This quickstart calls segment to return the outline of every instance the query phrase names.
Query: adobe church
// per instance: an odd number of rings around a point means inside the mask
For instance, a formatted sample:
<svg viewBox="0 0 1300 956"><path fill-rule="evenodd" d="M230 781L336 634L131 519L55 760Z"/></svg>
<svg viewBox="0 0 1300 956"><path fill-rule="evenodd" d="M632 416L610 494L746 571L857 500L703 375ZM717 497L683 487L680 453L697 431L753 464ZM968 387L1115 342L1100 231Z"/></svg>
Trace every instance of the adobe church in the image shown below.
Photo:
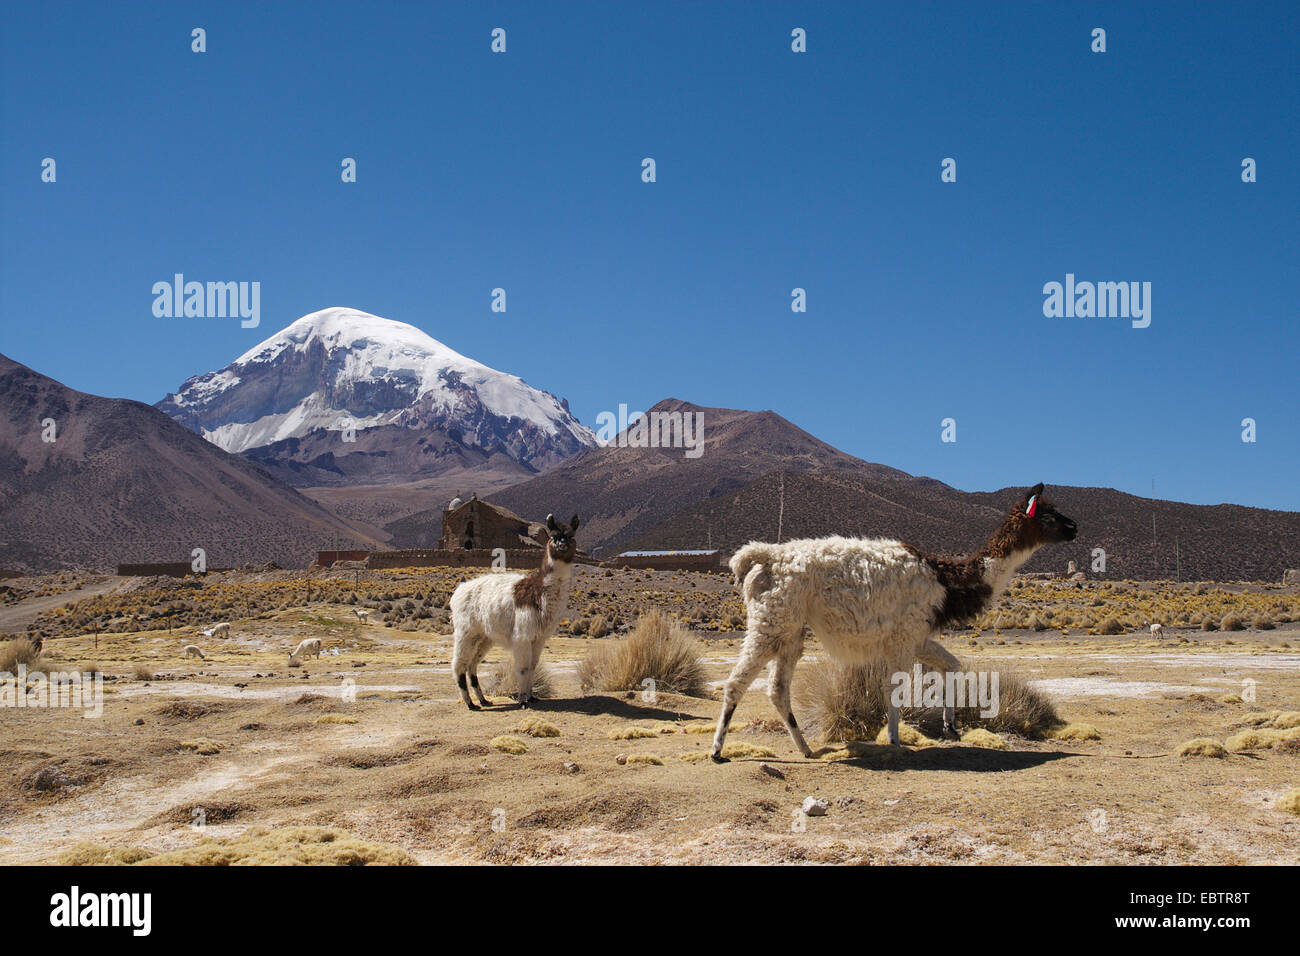
<svg viewBox="0 0 1300 956"><path fill-rule="evenodd" d="M507 509L481 500L474 493L469 500L453 499L443 510L439 548L445 550L476 550L536 548L544 548L547 537L545 526L539 522L528 522Z"/></svg>

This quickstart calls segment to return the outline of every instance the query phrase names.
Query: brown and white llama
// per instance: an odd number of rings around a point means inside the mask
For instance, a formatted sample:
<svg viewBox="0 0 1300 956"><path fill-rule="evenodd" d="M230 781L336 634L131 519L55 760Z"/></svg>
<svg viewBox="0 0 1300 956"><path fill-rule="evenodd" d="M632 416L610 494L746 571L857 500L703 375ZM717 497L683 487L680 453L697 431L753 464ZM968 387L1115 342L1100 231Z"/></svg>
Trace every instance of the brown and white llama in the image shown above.
<svg viewBox="0 0 1300 956"><path fill-rule="evenodd" d="M490 706L478 683L477 668L494 643L512 653L517 677L518 703L526 708L532 697L532 686L543 649L555 632L566 606L571 583L579 517L575 514L568 525L556 523L552 514L547 516L546 525L549 536L539 568L531 573L491 573L459 584L449 602L454 633L452 668L461 697L471 710L479 710L469 697L470 685L484 707Z"/></svg>
<svg viewBox="0 0 1300 956"><path fill-rule="evenodd" d="M747 607L747 634L738 661L724 685L724 700L712 748L712 760L723 763L722 748L735 707L762 667L774 660L768 695L803 756L812 756L790 709L790 688L794 667L803 652L805 626L815 634L832 660L852 665L882 664L887 674L904 671L918 659L941 670L957 670L958 662L932 637L940 628L964 622L988 607L1030 556L1042 546L1075 539L1078 527L1042 497L1042 483L1027 491L988 542L968 558L959 559L930 555L898 540L833 537L790 541L782 544L750 543L738 551L729 563ZM898 744L897 708L889 711L889 742ZM951 708L945 708L946 729L954 732Z"/></svg>

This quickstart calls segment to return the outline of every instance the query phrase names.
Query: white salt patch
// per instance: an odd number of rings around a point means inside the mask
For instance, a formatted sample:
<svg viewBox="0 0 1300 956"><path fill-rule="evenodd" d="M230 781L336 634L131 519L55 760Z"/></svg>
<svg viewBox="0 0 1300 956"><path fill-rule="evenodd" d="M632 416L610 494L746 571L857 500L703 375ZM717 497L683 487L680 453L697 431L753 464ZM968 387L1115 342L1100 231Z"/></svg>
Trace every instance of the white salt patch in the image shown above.
<svg viewBox="0 0 1300 956"><path fill-rule="evenodd" d="M1121 681L1098 677L1068 677L1032 680L1028 682L1030 687L1054 698L1063 699L1100 696L1105 697L1128 698L1151 697L1166 693L1221 692L1227 687L1237 685L1228 683L1191 685L1177 685L1152 681Z"/></svg>

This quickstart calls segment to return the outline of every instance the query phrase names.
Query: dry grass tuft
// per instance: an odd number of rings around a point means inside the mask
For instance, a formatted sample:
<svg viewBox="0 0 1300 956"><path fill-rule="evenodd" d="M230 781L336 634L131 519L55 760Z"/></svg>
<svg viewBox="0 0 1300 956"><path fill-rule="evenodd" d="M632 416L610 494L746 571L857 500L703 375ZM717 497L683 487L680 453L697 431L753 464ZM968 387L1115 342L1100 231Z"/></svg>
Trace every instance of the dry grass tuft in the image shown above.
<svg viewBox="0 0 1300 956"><path fill-rule="evenodd" d="M522 733L537 738L548 738L559 737L561 733L558 727L538 717L528 716L514 729L516 733Z"/></svg>
<svg viewBox="0 0 1300 956"><path fill-rule="evenodd" d="M774 758L776 754L773 749L740 741L723 744L722 756L726 758Z"/></svg>
<svg viewBox="0 0 1300 956"><path fill-rule="evenodd" d="M616 644L596 647L581 664L578 671L582 689L612 692L644 689L643 681L653 680L655 691L694 697L708 697L706 673L695 642L688 630L660 610L650 610L639 618L628 636Z"/></svg>
<svg viewBox="0 0 1300 956"><path fill-rule="evenodd" d="M1102 635L1113 636L1124 633L1125 629L1123 623L1116 617L1112 615L1103 620L1097 631Z"/></svg>
<svg viewBox="0 0 1300 956"><path fill-rule="evenodd" d="M901 745L917 747L927 747L935 745L939 742L924 735L913 727L900 722L899 731L899 740ZM876 744L889 745L888 727L882 727L875 739Z"/></svg>
<svg viewBox="0 0 1300 956"><path fill-rule="evenodd" d="M254 827L235 837L203 840L195 846L154 855L139 848L123 848L91 843L82 843L62 853L57 860L61 865L125 865L134 864L154 866L303 865L414 865L416 861L400 848L389 844L367 841L333 828L309 827L290 827L274 830Z"/></svg>
<svg viewBox="0 0 1300 956"><path fill-rule="evenodd" d="M355 724L359 722L359 718L351 715L334 713L329 713L318 716L315 722L318 724Z"/></svg>
<svg viewBox="0 0 1300 956"><path fill-rule="evenodd" d="M625 763L627 765L648 765L663 766L664 762L660 757L650 754L634 754L627 757Z"/></svg>
<svg viewBox="0 0 1300 956"><path fill-rule="evenodd" d="M849 666L826 660L820 660L799 671L799 679L792 691L797 710L808 714L812 728L826 741L869 740L884 726L887 715L885 690L889 675L886 668L877 666Z"/></svg>
<svg viewBox="0 0 1300 956"><path fill-rule="evenodd" d="M1284 730L1300 727L1300 712L1271 710L1271 711L1252 712L1241 717L1240 722L1250 726Z"/></svg>
<svg viewBox="0 0 1300 956"><path fill-rule="evenodd" d="M518 692L517 675L510 657L500 663L490 685L485 690L489 698L498 696L515 697ZM556 697L553 674L546 662L539 662L532 687L533 697L549 699Z"/></svg>
<svg viewBox="0 0 1300 956"><path fill-rule="evenodd" d="M1276 748L1290 741L1300 740L1300 727L1283 730L1265 728L1244 731L1228 738L1225 742L1226 749L1236 752L1251 750Z"/></svg>
<svg viewBox="0 0 1300 956"><path fill-rule="evenodd" d="M1049 731L1047 736L1052 739L1065 741L1076 740L1098 740L1102 738L1097 728L1089 724L1079 723L1067 723L1058 726Z"/></svg>
<svg viewBox="0 0 1300 956"><path fill-rule="evenodd" d="M884 667L849 666L823 660L801 670L794 692L797 709L809 715L811 725L825 741L872 740L886 723L889 674ZM1002 665L998 671L998 713L990 718L981 717L978 707L959 708L956 713L958 726L969 729L981 728L995 734L1011 734L1039 739L1062 722L1052 702L1015 671ZM940 714L919 709L905 708L901 712L902 720L938 722Z"/></svg>
<svg viewBox="0 0 1300 956"><path fill-rule="evenodd" d="M709 759L710 755L708 751L687 751L677 755L677 759L690 763L702 762Z"/></svg>
<svg viewBox="0 0 1300 956"><path fill-rule="evenodd" d="M970 745L983 748L1001 750L1007 749L1007 743L1002 737L981 728L977 728L964 732L961 736L961 742Z"/></svg>
<svg viewBox="0 0 1300 956"><path fill-rule="evenodd" d="M612 740L625 740L656 738L661 735L656 731L651 729L638 726L630 726L630 727L610 729L607 733L608 738Z"/></svg>
<svg viewBox="0 0 1300 956"><path fill-rule="evenodd" d="M512 755L521 755L528 752L528 747L524 740L518 737L509 735L501 735L490 740L489 745L498 751Z"/></svg>
<svg viewBox="0 0 1300 956"><path fill-rule="evenodd" d="M1276 805L1278 809L1295 815L1300 816L1300 788L1293 788L1279 799Z"/></svg>
<svg viewBox="0 0 1300 956"><path fill-rule="evenodd" d="M1195 756L1200 757L1225 758L1228 752L1222 744L1212 738L1196 738L1181 745L1175 754L1180 757L1190 757Z"/></svg>
<svg viewBox="0 0 1300 956"><path fill-rule="evenodd" d="M17 674L19 664L24 665L30 673L38 669L37 665L41 655L29 639L21 637L0 643L0 673Z"/></svg>
<svg viewBox="0 0 1300 956"><path fill-rule="evenodd" d="M1029 681L1014 669L1001 665L998 669L998 714L989 718L981 717L977 708L961 708L956 713L959 726L983 728L994 733L1007 733L1030 738L1044 737L1051 728L1062 722L1052 702L1046 695L1030 686Z"/></svg>
<svg viewBox="0 0 1300 956"><path fill-rule="evenodd" d="M79 843L60 852L56 860L57 864L63 866L112 866L129 865L146 860L151 856L150 851L137 847L112 847L90 841Z"/></svg>
<svg viewBox="0 0 1300 956"><path fill-rule="evenodd" d="M722 756L727 759L745 759L749 758L768 759L776 757L776 753L769 748L751 744L746 742L731 742L725 744L722 751ZM710 758L710 751L689 751L675 755L679 760L692 763L704 761Z"/></svg>

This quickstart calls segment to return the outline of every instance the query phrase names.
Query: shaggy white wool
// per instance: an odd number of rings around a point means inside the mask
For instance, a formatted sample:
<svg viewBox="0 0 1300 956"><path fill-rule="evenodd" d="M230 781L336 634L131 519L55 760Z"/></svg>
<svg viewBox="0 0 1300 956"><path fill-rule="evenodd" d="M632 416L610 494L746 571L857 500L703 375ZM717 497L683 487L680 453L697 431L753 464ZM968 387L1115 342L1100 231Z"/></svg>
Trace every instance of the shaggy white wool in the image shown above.
<svg viewBox="0 0 1300 956"><path fill-rule="evenodd" d="M304 657L309 656L319 657L322 651L322 641L318 638L308 638L300 642L294 650L290 653L289 660L290 667L299 664Z"/></svg>
<svg viewBox="0 0 1300 956"><path fill-rule="evenodd" d="M749 617L749 631L760 645L776 646L792 639L805 625L822 641L831 657L845 664L865 664L880 661L896 669L908 668L932 632L931 615L944 602L945 592L932 571L898 540L831 537L790 541L779 545L754 543L739 550L730 565L740 579Z"/></svg>
<svg viewBox="0 0 1300 956"><path fill-rule="evenodd" d="M547 574L539 608L516 605L515 586L527 576L520 573L492 573L464 582L457 587L449 603L454 633L452 670L459 684L463 674L475 675L478 666L493 644L512 653L516 670L528 672L527 678L519 681L520 692L525 701L546 643L555 632L566 607L572 579L572 563L564 561L554 563ZM469 703L466 688L460 687L462 697Z"/></svg>

